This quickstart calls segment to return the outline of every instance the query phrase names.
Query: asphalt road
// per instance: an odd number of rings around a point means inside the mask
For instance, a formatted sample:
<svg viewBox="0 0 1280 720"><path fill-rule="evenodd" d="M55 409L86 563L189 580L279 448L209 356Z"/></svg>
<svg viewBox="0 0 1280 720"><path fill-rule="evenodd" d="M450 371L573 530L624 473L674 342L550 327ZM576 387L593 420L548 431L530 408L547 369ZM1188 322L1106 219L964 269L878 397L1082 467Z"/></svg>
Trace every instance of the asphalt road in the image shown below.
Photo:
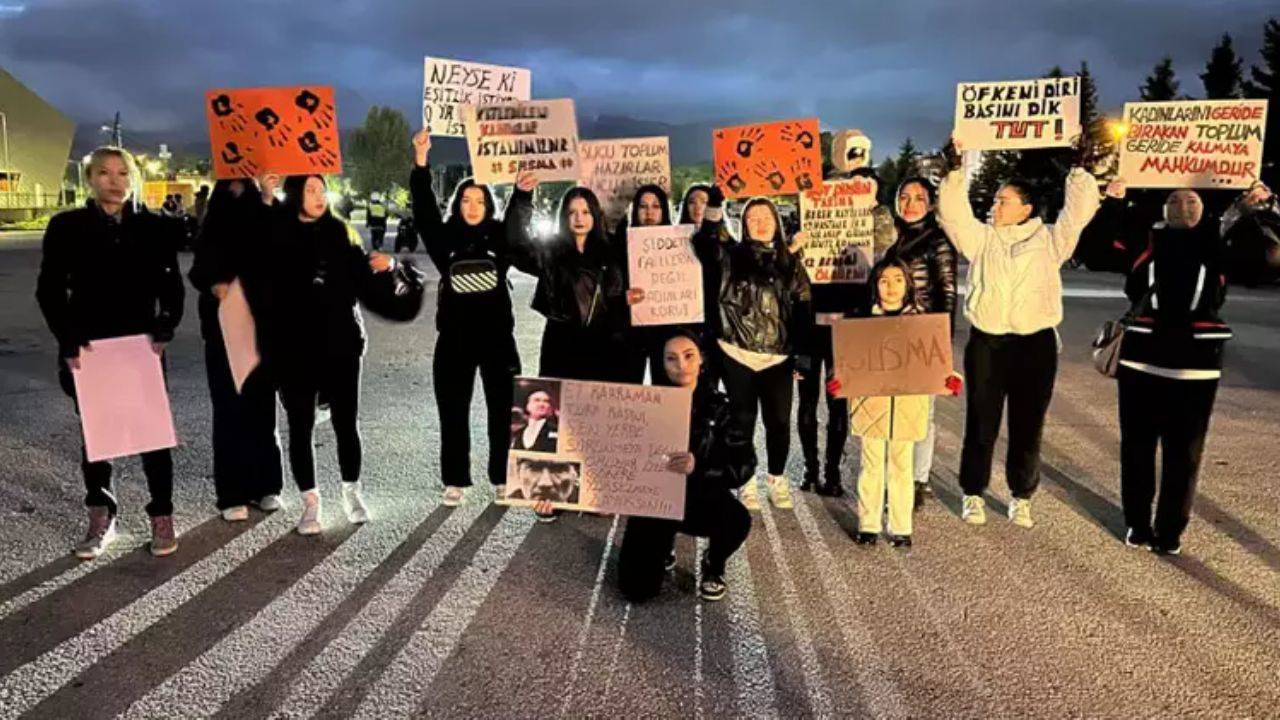
<svg viewBox="0 0 1280 720"><path fill-rule="evenodd" d="M1275 440L1280 424L1280 291L1233 291L1225 313L1236 329L1207 449L1196 512L1180 558L1161 558L1122 546L1115 388L1091 369L1085 348L1098 322L1120 313L1119 278L1069 272L1063 359L1047 430L1043 485L1034 502L1036 528L1018 529L998 514L1009 497L997 469L989 525L975 529L959 521L956 476L963 402L942 400L935 500L917 516L916 546L909 551L854 546L852 500L800 496L794 511L765 507L729 571L730 595L715 605L696 600L696 544L681 538L678 568L654 603L632 607L616 592L616 558L626 522L572 515L553 525L535 525L529 512L496 507L482 488L453 510L439 506L437 418L431 389L434 301L414 324L399 327L371 319L362 414L367 492L376 521L354 532L341 516L332 434L326 425L317 434L325 533L312 539L292 533L299 502L291 489L283 513L231 526L215 516L210 469L210 411L193 303L169 354L170 387L181 446L176 452L178 553L162 560L149 557L141 469L133 459L117 468L124 534L107 557L83 565L68 553L84 527L76 420L53 375L55 350L32 299L39 250L16 235L0 239L0 718L197 717L835 717L1280 717L1280 498ZM516 282L519 340L527 370L534 370L541 320L527 309L533 283ZM857 440L848 442L844 472L847 486L855 475ZM485 441L476 431L472 466L482 467ZM794 442L789 474L797 483L802 464ZM477 397L473 427L484 417Z"/></svg>

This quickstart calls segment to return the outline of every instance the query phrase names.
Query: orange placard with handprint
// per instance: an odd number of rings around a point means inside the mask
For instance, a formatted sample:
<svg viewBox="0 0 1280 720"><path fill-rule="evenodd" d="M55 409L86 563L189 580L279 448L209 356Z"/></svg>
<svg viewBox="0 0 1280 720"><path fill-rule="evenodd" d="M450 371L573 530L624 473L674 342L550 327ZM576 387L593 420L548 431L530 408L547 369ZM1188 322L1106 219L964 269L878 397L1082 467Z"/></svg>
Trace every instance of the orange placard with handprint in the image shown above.
<svg viewBox="0 0 1280 720"><path fill-rule="evenodd" d="M293 174L340 174L342 169L337 120L332 87L319 86L218 89L207 91L205 108L209 125L214 174L219 179L254 177L266 173Z"/></svg>
<svg viewBox="0 0 1280 720"><path fill-rule="evenodd" d="M822 167L818 119L810 118L716 129L713 133L713 154L716 182L729 198L738 198L759 195L793 194L818 188L822 185Z"/></svg>

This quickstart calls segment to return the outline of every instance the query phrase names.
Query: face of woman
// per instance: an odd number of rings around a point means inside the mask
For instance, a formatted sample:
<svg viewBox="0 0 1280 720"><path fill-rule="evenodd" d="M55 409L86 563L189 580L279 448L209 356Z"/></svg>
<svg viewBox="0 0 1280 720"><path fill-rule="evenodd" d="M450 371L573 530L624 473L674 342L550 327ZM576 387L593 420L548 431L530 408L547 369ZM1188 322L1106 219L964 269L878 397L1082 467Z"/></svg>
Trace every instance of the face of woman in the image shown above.
<svg viewBox="0 0 1280 720"><path fill-rule="evenodd" d="M129 194L131 187L131 180L128 168L124 161L117 157L108 155L91 170L90 177L90 185L98 204L108 206L121 206Z"/></svg>
<svg viewBox="0 0 1280 720"><path fill-rule="evenodd" d="M570 201L568 208L568 221L570 231L575 238L586 237L594 228L594 220L587 201L581 197L577 197Z"/></svg>
<svg viewBox="0 0 1280 720"><path fill-rule="evenodd" d="M696 225L701 225L705 216L705 211L709 198L707 192L700 189L689 194L686 200L686 205L688 209L691 222Z"/></svg>
<svg viewBox="0 0 1280 720"><path fill-rule="evenodd" d="M660 224L662 220L662 210L659 198L654 193L645 193L639 197L637 204L637 218L640 226L655 226Z"/></svg>
<svg viewBox="0 0 1280 720"><path fill-rule="evenodd" d="M747 229L747 234L750 240L762 243L768 243L772 241L777 230L777 222L773 213L767 205L759 204L751 207L747 212L744 218L744 223Z"/></svg>
<svg viewBox="0 0 1280 720"><path fill-rule="evenodd" d="M905 299L907 277L901 268L891 266L882 271L877 281L877 289L881 307L886 310L895 310L902 307Z"/></svg>
<svg viewBox="0 0 1280 720"><path fill-rule="evenodd" d="M996 194L994 204L992 208L992 221L995 226L1008 226L1020 224L1029 218L1032 211L1032 205L1026 203L1016 189L1008 186L1002 186Z"/></svg>
<svg viewBox="0 0 1280 720"><path fill-rule="evenodd" d="M1189 190L1178 190L1171 193L1166 200L1164 212L1166 222L1171 227L1181 229L1190 229L1196 227L1202 218L1204 208L1200 197L1196 192Z"/></svg>
<svg viewBox="0 0 1280 720"><path fill-rule="evenodd" d="M460 210L464 221L467 225L474 226L478 225L484 220L486 213L485 193L482 188L475 186L469 186L462 194L460 205Z"/></svg>
<svg viewBox="0 0 1280 720"><path fill-rule="evenodd" d="M677 336L668 341L664 348L664 367L670 381L681 387L692 387L696 386L702 363L702 358L699 348L691 339L681 336Z"/></svg>
<svg viewBox="0 0 1280 720"><path fill-rule="evenodd" d="M931 209L928 193L919 183L910 183L901 188L897 198L899 215L904 222L915 223L924 218Z"/></svg>
<svg viewBox="0 0 1280 720"><path fill-rule="evenodd" d="M309 177L305 185L302 206L302 214L304 218L314 220L323 216L327 208L327 200L325 183L317 177Z"/></svg>

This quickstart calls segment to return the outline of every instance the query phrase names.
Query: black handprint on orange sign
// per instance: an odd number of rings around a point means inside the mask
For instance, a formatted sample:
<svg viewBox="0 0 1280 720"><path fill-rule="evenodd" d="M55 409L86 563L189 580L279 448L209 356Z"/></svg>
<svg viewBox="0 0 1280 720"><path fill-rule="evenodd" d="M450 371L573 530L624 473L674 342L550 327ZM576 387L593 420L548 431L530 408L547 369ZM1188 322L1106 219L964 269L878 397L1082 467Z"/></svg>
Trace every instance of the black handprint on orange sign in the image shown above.
<svg viewBox="0 0 1280 720"><path fill-rule="evenodd" d="M327 129L333 126L335 119L333 104L322 103L320 97L309 90L303 89L295 98L295 105L304 111L310 116L315 127L319 129ZM303 121L304 117L300 116L299 122Z"/></svg>
<svg viewBox="0 0 1280 720"><path fill-rule="evenodd" d="M814 188L813 173L813 164L810 158L806 157L802 157L790 166L789 170L794 178L798 190L802 192L810 190Z"/></svg>
<svg viewBox="0 0 1280 720"><path fill-rule="evenodd" d="M315 133L310 130L298 137L298 145L307 156L309 161L313 167L331 168L337 165L337 157L335 153L321 145Z"/></svg>
<svg viewBox="0 0 1280 720"><path fill-rule="evenodd" d="M218 125L224 132L241 133L248 127L248 119L243 113L244 108L243 104L233 101L229 95L224 93L216 96L210 102L211 108L217 118Z"/></svg>
<svg viewBox="0 0 1280 720"><path fill-rule="evenodd" d="M268 143L271 147L278 148L285 146L292 129L289 125L282 122L278 114L270 107L265 107L255 113L254 118L267 134ZM255 137L259 134L255 131Z"/></svg>
<svg viewBox="0 0 1280 720"><path fill-rule="evenodd" d="M225 143L224 147L220 152L220 158L226 164L233 167L237 170L242 172L244 176L252 176L257 174L258 170L256 164L250 159L243 155L239 146L236 142L230 141Z"/></svg>
<svg viewBox="0 0 1280 720"><path fill-rule="evenodd" d="M764 131L758 127L749 127L743 129L740 133L738 141L736 145L736 151L739 156L743 158L749 158L756 143L760 142L764 137Z"/></svg>
<svg viewBox="0 0 1280 720"><path fill-rule="evenodd" d="M792 123L783 127L780 134L781 139L786 142L793 142L798 144L806 150L812 149L814 145L815 139L812 133L796 123Z"/></svg>
<svg viewBox="0 0 1280 720"><path fill-rule="evenodd" d="M746 183L739 174L736 161L731 160L721 165L716 177L724 179L723 185L732 193L736 195L740 193L746 187Z"/></svg>
<svg viewBox="0 0 1280 720"><path fill-rule="evenodd" d="M779 191L786 184L786 179L782 172L780 167L773 161L769 161L753 168L754 174L766 181L774 191Z"/></svg>

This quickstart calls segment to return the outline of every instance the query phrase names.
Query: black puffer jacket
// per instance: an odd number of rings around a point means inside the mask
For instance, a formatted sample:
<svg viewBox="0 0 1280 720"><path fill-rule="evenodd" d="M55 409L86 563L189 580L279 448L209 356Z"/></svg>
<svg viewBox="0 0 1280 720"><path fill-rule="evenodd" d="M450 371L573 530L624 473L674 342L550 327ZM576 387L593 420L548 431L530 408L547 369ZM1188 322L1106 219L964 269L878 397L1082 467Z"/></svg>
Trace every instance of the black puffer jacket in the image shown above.
<svg viewBox="0 0 1280 720"><path fill-rule="evenodd" d="M44 235L42 260L37 283L36 298L47 323L59 343L59 357L75 357L90 340L146 333L158 342L170 341L182 317L185 292L176 254L183 232L180 222L125 203L119 220L106 216L91 200L85 207L62 212L51 219Z"/></svg>
<svg viewBox="0 0 1280 720"><path fill-rule="evenodd" d="M886 258L901 261L909 267L918 297L925 312L946 313L954 318L957 293L957 259L955 249L930 212L920 221L909 224L897 218L897 240L887 251Z"/></svg>
<svg viewBox="0 0 1280 720"><path fill-rule="evenodd" d="M547 243L539 242L529 235L529 226L533 216L532 194L517 189L512 194L504 219L511 259L516 268L539 278L531 307L549 320L608 333L621 342L628 324L629 312L626 303L626 286L622 258L608 242L588 241L583 252L579 252L571 241L558 236Z"/></svg>
<svg viewBox="0 0 1280 720"><path fill-rule="evenodd" d="M478 333L476 337L492 336L496 331L508 336L514 326L508 271L512 265L503 224L494 218L495 208L492 197L486 187L486 217L478 226L467 225L460 213L462 192L455 193L448 222L442 218L432 186L429 167L414 167L410 177L415 225L429 256L441 274L436 322L437 331Z"/></svg>
<svg viewBox="0 0 1280 720"><path fill-rule="evenodd" d="M706 272L717 284L715 296L718 301L719 338L739 347L753 352L804 357L808 356L813 324L810 284L802 263L790 253L781 242L766 244L752 241L724 242L723 221L705 220L693 239L695 250Z"/></svg>

